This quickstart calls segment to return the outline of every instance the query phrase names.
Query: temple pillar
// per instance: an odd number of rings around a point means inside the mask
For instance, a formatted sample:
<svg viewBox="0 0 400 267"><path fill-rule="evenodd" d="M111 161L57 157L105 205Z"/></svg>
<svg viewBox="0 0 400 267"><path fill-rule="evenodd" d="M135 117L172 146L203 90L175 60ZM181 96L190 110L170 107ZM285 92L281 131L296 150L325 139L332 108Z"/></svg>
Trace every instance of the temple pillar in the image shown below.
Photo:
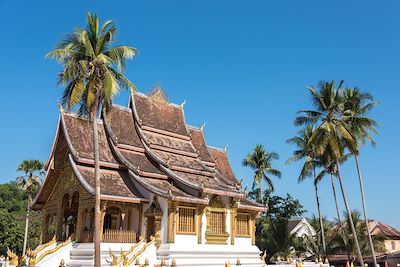
<svg viewBox="0 0 400 267"><path fill-rule="evenodd" d="M154 216L155 236L154 234L156 241L156 247L159 248L162 242L161 235L161 223L162 215L156 215Z"/></svg>
<svg viewBox="0 0 400 267"><path fill-rule="evenodd" d="M139 236L142 235L142 229L143 213L143 204L139 204L141 205L136 205L138 213L139 218L137 219L139 219L138 224L138 230Z"/></svg>
<svg viewBox="0 0 400 267"><path fill-rule="evenodd" d="M253 213L251 214L250 215L250 231L251 235L252 245L255 245L256 244L255 239L256 223L256 215L258 215Z"/></svg>
<svg viewBox="0 0 400 267"><path fill-rule="evenodd" d="M75 233L75 237L76 241L80 242L81 240L81 235L85 225L85 221L86 209L83 209L82 207L82 203L79 203L78 209L76 226Z"/></svg>
<svg viewBox="0 0 400 267"><path fill-rule="evenodd" d="M125 230L125 220L126 214L125 212L121 212L120 220L120 224L118 229L123 230Z"/></svg>
<svg viewBox="0 0 400 267"><path fill-rule="evenodd" d="M106 213L107 206L107 202L106 201L102 203L101 202L100 217L100 229L99 229L101 232L100 237L101 235L100 241L102 241L103 237L103 232L104 224L104 220ZM93 234L95 234L94 232Z"/></svg>
<svg viewBox="0 0 400 267"><path fill-rule="evenodd" d="M173 201L169 200L168 203L168 220L167 239L167 243L174 243L175 231L175 227L176 223L175 220L176 216L175 209L175 204Z"/></svg>
<svg viewBox="0 0 400 267"><path fill-rule="evenodd" d="M48 241L44 239L48 239L48 235L49 219L51 218L47 218L48 216L48 212L45 210L43 210L42 215L42 221L40 237L39 243L42 244Z"/></svg>
<svg viewBox="0 0 400 267"><path fill-rule="evenodd" d="M203 230L203 225L202 220L205 209L205 206L198 206L197 209L197 230L198 240L198 244L202 244L202 237L203 233L202 228Z"/></svg>
<svg viewBox="0 0 400 267"><path fill-rule="evenodd" d="M230 240L231 245L234 245L235 239L236 226L236 222L237 208L233 207L230 210L230 223L231 229Z"/></svg>

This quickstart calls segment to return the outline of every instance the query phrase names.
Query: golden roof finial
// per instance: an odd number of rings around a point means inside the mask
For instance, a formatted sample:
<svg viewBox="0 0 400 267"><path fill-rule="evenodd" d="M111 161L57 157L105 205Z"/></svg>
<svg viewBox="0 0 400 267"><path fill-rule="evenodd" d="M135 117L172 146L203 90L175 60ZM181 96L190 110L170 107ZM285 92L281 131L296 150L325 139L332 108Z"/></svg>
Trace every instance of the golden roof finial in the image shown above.
<svg viewBox="0 0 400 267"><path fill-rule="evenodd" d="M63 113L64 113L64 109L62 105L58 99L57 100L57 104L59 107L60 112Z"/></svg>

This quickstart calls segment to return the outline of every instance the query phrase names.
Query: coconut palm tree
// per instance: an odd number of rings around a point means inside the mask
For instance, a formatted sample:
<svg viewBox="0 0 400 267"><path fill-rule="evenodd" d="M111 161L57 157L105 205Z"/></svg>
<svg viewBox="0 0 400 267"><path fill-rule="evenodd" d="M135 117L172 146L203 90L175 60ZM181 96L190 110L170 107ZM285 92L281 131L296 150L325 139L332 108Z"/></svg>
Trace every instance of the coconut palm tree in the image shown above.
<svg viewBox="0 0 400 267"><path fill-rule="evenodd" d="M19 187L26 192L27 196L27 206L25 222L25 230L24 237L23 250L22 255L25 255L26 251L27 242L28 236L29 218L30 210L30 206L32 201L32 197L33 192L36 192L41 183L40 175L43 173L44 164L38 160L24 160L18 165L17 170L18 172L22 172L25 174L16 178L16 181Z"/></svg>
<svg viewBox="0 0 400 267"><path fill-rule="evenodd" d="M373 98L370 94L361 92L358 88L351 88L347 87L344 91L343 95L344 99L344 110L345 110L343 118L349 123L351 132L355 139L357 145L351 151L354 157L356 165L358 176L361 195L364 218L365 223L372 255L374 266L377 266L376 256L370 230L368 226L368 219L364 187L359 162L359 145L364 144L369 140L372 144L376 144L370 133L377 133L376 127L378 126L377 122L370 118L366 117L366 113L379 103L373 101Z"/></svg>
<svg viewBox="0 0 400 267"><path fill-rule="evenodd" d="M340 170L340 162L344 155L345 148L349 148L351 152L358 145L350 130L348 123L342 117L344 110L342 91L342 80L337 88L334 81L331 82L320 82L318 90L311 86L307 88L310 93L315 110L301 110L295 120L295 125L313 124L317 125L315 133L311 137L309 141L309 146L313 147L318 155L329 155L333 160L336 165L337 175L347 214L351 214L345 191ZM352 230L354 241L357 248L359 262L363 267L364 263L354 225L351 216L349 216L350 226Z"/></svg>
<svg viewBox="0 0 400 267"><path fill-rule="evenodd" d="M344 214L345 221L339 224L335 227L336 233L343 232L344 230L345 234L343 235L337 235L335 241L334 241L341 250L346 252L352 259L356 258L357 254L357 250L351 238L351 230L349 226L349 216L345 212ZM355 225L357 235L359 240L361 251L365 254L370 254L371 251L368 238L366 234L367 230L367 227L364 223L361 217L361 213L357 210L351 210L351 218ZM374 241L377 252L385 252L384 239L377 236ZM338 231L338 227L342 229L342 231Z"/></svg>
<svg viewBox="0 0 400 267"><path fill-rule="evenodd" d="M260 192L260 200L263 200L262 182L265 181L267 185L267 192L270 193L274 191L274 188L272 180L270 176L271 175L281 178L281 172L278 170L272 167L272 160L279 160L279 155L275 152L270 152L266 151L262 144L257 144L255 147L253 152L248 154L242 161L243 166L247 166L254 170L255 173L253 181L253 189L259 186Z"/></svg>
<svg viewBox="0 0 400 267"><path fill-rule="evenodd" d="M47 57L53 58L63 64L63 70L59 76L59 84L65 86L61 104L68 110L78 105L78 115L86 118L92 122L93 132L93 147L95 170L95 232L94 236L95 248L95 266L100 266L100 240L101 236L100 221L100 193L99 162L99 147L97 119L101 109L105 115L112 105L113 98L119 91L122 86L132 90L136 88L123 74L126 64L126 60L135 56L137 52L135 48L123 45L111 47L115 37L116 31L116 27L113 21L108 20L100 28L99 19L96 15L87 13L87 26L83 28L78 27L71 33L66 36L56 47L56 48L48 53Z"/></svg>
<svg viewBox="0 0 400 267"><path fill-rule="evenodd" d="M313 125L309 124L299 131L298 135L291 138L287 140L288 143L295 144L297 147L293 154L286 162L286 164L296 161L304 159L304 163L298 178L299 183L304 181L308 177L312 176L315 191L317 207L318 214L320 222L320 225L323 225L319 199L318 186L320 179L317 179L318 177L316 173L316 167L319 163L317 158L317 154L313 148L313 146L309 145L309 140L314 133L316 129ZM326 251L326 245L324 229L325 228L321 227L321 236L323 248L324 255Z"/></svg>

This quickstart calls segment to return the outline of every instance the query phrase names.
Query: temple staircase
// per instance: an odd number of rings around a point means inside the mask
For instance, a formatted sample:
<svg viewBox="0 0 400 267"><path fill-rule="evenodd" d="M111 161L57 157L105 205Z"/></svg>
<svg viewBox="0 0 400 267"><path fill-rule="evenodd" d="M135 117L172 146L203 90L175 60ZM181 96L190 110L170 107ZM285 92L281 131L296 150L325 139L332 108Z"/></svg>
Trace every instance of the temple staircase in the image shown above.
<svg viewBox="0 0 400 267"><path fill-rule="evenodd" d="M162 244L157 253L158 261L164 260L166 266L171 266L175 265L181 267L220 267L225 266L226 263L230 263L230 266L257 267L265 266L260 257L260 251L256 246L222 245L204 245L186 246L183 244L179 245L175 244Z"/></svg>

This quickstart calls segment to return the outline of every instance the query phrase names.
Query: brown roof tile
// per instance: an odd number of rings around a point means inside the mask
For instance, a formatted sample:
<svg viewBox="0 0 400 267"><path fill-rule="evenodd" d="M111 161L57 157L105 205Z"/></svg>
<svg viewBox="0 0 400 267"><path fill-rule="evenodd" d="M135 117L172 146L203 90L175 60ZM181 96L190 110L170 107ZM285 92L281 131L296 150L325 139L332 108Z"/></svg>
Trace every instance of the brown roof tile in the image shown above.
<svg viewBox="0 0 400 267"><path fill-rule="evenodd" d="M88 121L69 114L64 114L63 116L67 132L70 139L73 147L77 152L79 157L89 159L93 159L93 135L92 124ZM98 123L99 137L100 157L100 161L112 163L117 163L113 156L108 143L104 128L102 123Z"/></svg>
<svg viewBox="0 0 400 267"><path fill-rule="evenodd" d="M123 171L107 170L101 169L100 171L101 195L108 195L124 197L135 198L142 198L142 196L129 180L130 180L127 171ZM94 168L90 167L77 165L77 168L84 179L89 183L91 187L95 188L94 179Z"/></svg>
<svg viewBox="0 0 400 267"><path fill-rule="evenodd" d="M209 152L206 145L203 133L204 132L199 129L197 129L190 127L189 130L191 137L192 142L199 154L199 158L204 161L207 162L214 162L214 161Z"/></svg>
<svg viewBox="0 0 400 267"><path fill-rule="evenodd" d="M219 149L208 147L208 151L209 151L216 164L216 167L219 173L225 178L234 183L238 182L231 168L226 152L223 151Z"/></svg>
<svg viewBox="0 0 400 267"><path fill-rule="evenodd" d="M124 144L141 148L143 148L142 143L136 131L134 124L133 116L130 110L119 107L114 106L111 110L110 117L110 123L111 129L117 138L118 143Z"/></svg>
<svg viewBox="0 0 400 267"><path fill-rule="evenodd" d="M134 100L136 109L138 113L139 117L144 125L154 127L154 128L174 133L186 136L189 136L186 127L183 114L182 109L174 105L167 103L156 103L146 96L134 92Z"/></svg>

